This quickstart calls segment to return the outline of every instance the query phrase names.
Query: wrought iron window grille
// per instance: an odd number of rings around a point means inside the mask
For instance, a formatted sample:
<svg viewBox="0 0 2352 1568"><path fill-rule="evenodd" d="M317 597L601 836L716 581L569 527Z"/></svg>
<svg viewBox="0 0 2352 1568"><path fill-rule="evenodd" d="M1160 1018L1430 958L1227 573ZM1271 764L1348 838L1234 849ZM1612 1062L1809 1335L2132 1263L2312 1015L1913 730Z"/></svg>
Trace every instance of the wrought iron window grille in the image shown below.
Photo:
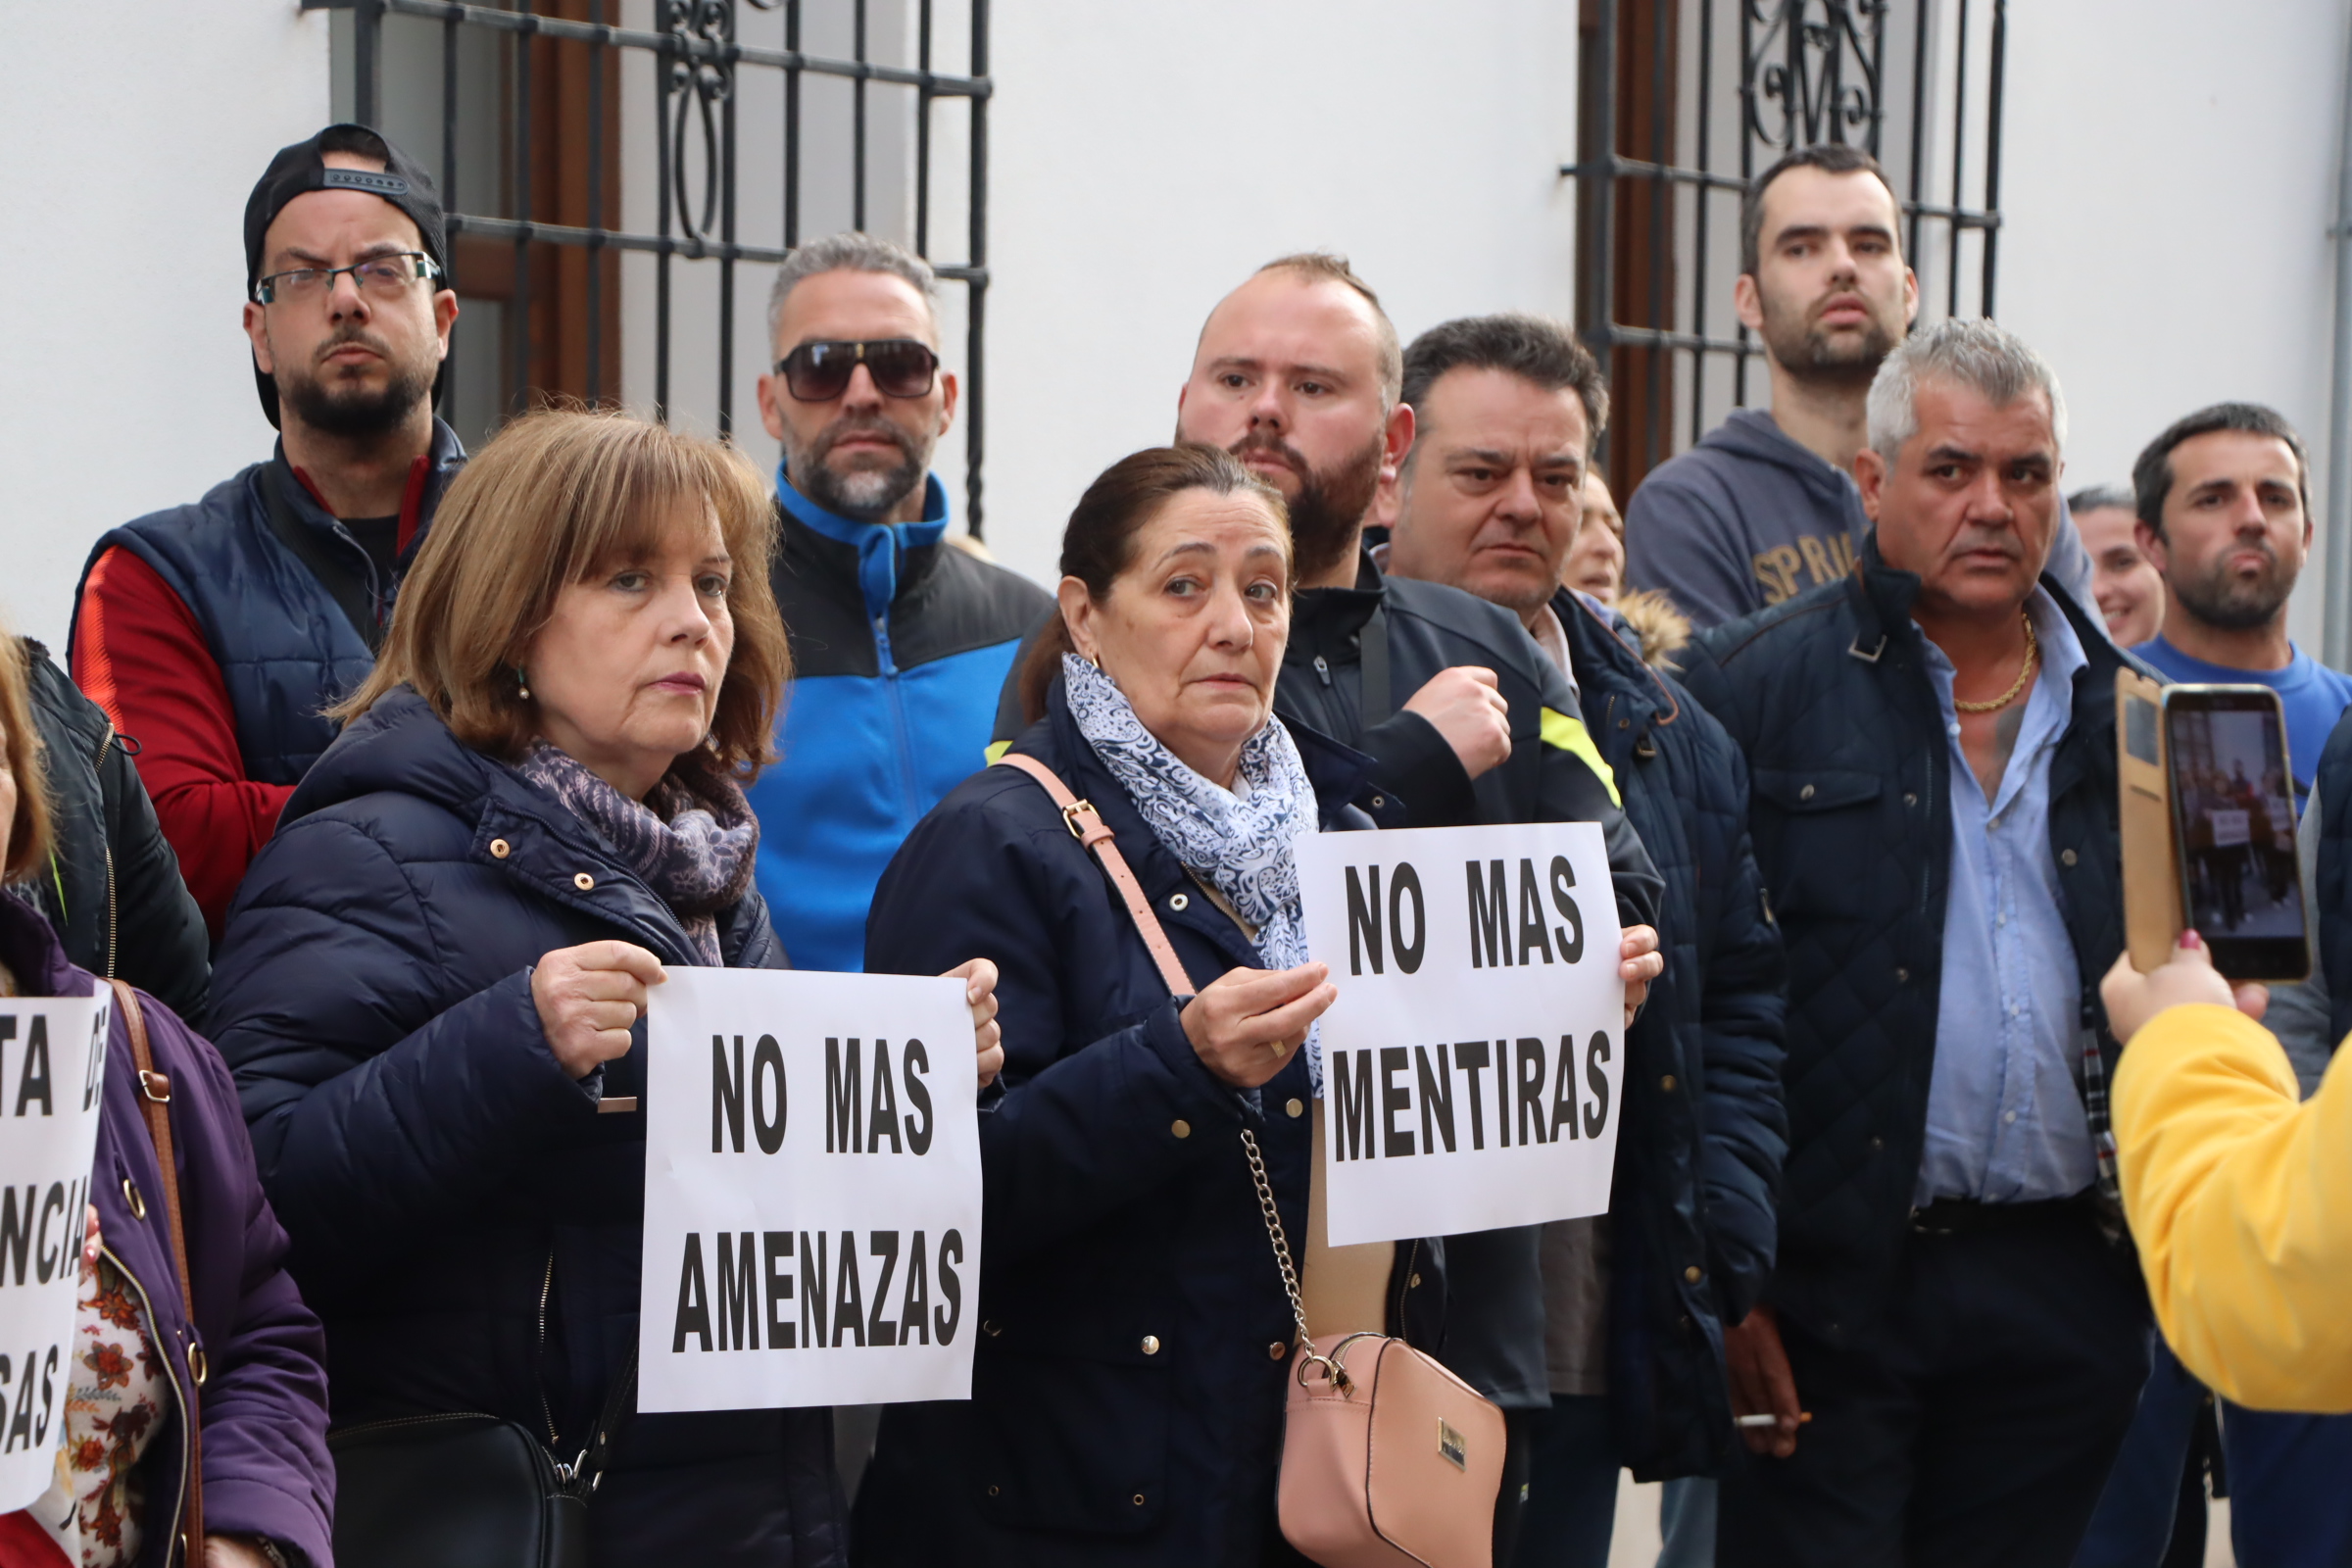
<svg viewBox="0 0 2352 1568"><path fill-rule="evenodd" d="M508 321L514 363L527 364L534 245L586 250L585 381L593 397L614 374L607 339L606 253L640 252L656 257L654 415L666 421L671 408L674 264L710 262L717 270L716 424L722 439L734 431L736 266L781 263L803 239L803 78L809 74L852 83L851 226L863 229L868 218L868 88L877 84L914 93L913 246L943 280L966 287L965 361L959 409L966 466L965 522L975 540L982 535L988 186L989 0L969 0L969 72L960 75L932 69L935 0L918 0L914 69L868 60L869 0L851 0L855 45L847 60L802 49L803 0L653 0L654 29L619 26L605 20L619 0L586 0L586 20L534 11L547 0L509 0L514 9L463 0L302 0L302 9L351 12L353 119L373 127L383 122L384 22L394 16L441 24L441 190L453 251L462 234L514 246L514 272ZM502 125L461 124L460 44L468 31L546 39L585 46L589 53L586 122L586 222L551 222L533 217L532 50L514 48ZM656 73L657 226L651 234L622 228L607 210L611 118L608 60L647 62ZM747 242L738 226L739 74L746 67L782 74L782 231L775 245ZM932 257L932 104L968 100L968 220L962 261ZM475 194L460 186L460 151L464 135L502 136L513 217L468 209ZM743 6L783 15L785 48L740 42L736 25Z"/></svg>
<svg viewBox="0 0 2352 1568"><path fill-rule="evenodd" d="M1645 471L1710 428L1709 362L1730 360L1732 406L1748 406L1750 361L1764 351L1744 325L1720 329L1739 269L1736 204L1755 175L1788 151L1826 140L1857 144L1881 160L1900 187L1905 261L1921 273L1924 311L1933 270L1946 314L1959 314L1972 272L1979 313L1993 315L1997 272L2002 103L2007 44L2007 0L1584 0L1580 159L1559 172L1580 184L1577 308L1582 337L1609 371L1622 413L1612 436L1611 477L1623 498ZM1908 34L1908 103L1898 110L1899 156L1889 157L1889 22ZM1716 160L1725 109L1736 110L1737 156L1729 169ZM1729 62L1739 70L1736 104L1718 91L1718 70ZM1737 55L1724 62L1726 23L1737 20ZM1695 33L1694 59L1684 57L1685 24ZM1672 440L1679 415L1686 439Z"/></svg>

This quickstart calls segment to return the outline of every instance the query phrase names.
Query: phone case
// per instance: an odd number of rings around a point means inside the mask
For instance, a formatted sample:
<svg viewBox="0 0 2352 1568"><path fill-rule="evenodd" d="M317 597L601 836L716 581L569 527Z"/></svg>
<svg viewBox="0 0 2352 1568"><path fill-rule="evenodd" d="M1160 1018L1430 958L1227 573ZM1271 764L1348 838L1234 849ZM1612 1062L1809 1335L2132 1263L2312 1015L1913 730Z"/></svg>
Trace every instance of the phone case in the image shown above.
<svg viewBox="0 0 2352 1568"><path fill-rule="evenodd" d="M2116 677L2118 761L2123 882L2128 953L2135 969L2148 973L2165 961L2184 925L2167 763L2160 684L2124 667ZM2142 713L2135 718L2132 703L2145 704Z"/></svg>

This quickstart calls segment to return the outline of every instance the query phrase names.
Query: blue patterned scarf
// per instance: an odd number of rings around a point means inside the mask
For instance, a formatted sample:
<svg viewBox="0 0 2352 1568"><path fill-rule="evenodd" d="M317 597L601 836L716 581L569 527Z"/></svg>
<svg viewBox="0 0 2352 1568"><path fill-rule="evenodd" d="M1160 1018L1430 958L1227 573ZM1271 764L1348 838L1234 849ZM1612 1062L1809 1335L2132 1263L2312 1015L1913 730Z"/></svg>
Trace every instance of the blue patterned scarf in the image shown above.
<svg viewBox="0 0 2352 1568"><path fill-rule="evenodd" d="M1308 961L1295 851L1299 835L1317 831L1318 804L1293 738L1279 718L1272 716L1242 748L1235 789L1229 791L1192 769L1146 729L1125 695L1105 673L1072 654L1063 655L1066 701L1080 731L1135 804L1148 826L1185 867L1216 889L1256 931L1255 946L1266 967L1287 968ZM1323 1074L1316 1029L1310 1028L1307 1049L1310 1075L1319 1096Z"/></svg>

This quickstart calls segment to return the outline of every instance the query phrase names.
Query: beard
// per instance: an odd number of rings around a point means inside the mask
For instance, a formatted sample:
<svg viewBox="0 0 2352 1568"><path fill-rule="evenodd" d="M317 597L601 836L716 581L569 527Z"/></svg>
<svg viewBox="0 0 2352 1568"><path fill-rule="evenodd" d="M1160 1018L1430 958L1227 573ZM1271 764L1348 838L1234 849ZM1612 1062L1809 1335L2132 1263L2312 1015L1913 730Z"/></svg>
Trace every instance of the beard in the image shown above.
<svg viewBox="0 0 2352 1568"><path fill-rule="evenodd" d="M1762 336L1775 362L1799 379L1821 384L1866 388L1901 334L1885 322L1875 303L1871 301L1867 322L1858 335L1850 331L1834 332L1806 319L1803 312L1764 295Z"/></svg>
<svg viewBox="0 0 2352 1568"><path fill-rule="evenodd" d="M1287 503L1295 556L1295 581L1305 582L1317 579L1337 569L1356 543L1360 526L1377 491L1385 444L1384 433L1377 431L1364 449L1327 469L1315 470L1298 451L1274 433L1251 431L1228 449L1238 458L1258 450L1278 455L1298 478L1298 493Z"/></svg>
<svg viewBox="0 0 2352 1568"><path fill-rule="evenodd" d="M402 365L384 341L359 328L340 331L318 350L321 357L348 343L358 343L382 356L392 374L380 388L353 382L330 385L310 371L281 371L275 378L280 400L309 427L326 436L350 439L368 439L382 436L400 427L429 395L439 369L438 363Z"/></svg>
<svg viewBox="0 0 2352 1568"><path fill-rule="evenodd" d="M805 450L788 435L785 441L787 474L794 486L818 507L852 520L870 523L882 520L921 484L931 457L928 449L918 452L914 440L906 431L881 416L844 417L824 427ZM890 467L838 473L825 461L841 442L854 436L882 438L898 450L901 460Z"/></svg>
<svg viewBox="0 0 2352 1568"><path fill-rule="evenodd" d="M2292 592L2296 573L2279 562L2275 552L2266 545L2261 547L2270 564L2252 580L2241 579L2219 564L2194 579L2184 576L2173 584L2175 594L2195 618L2217 628L2235 631L2259 629L2274 622ZM2241 548L2233 544L2229 554Z"/></svg>

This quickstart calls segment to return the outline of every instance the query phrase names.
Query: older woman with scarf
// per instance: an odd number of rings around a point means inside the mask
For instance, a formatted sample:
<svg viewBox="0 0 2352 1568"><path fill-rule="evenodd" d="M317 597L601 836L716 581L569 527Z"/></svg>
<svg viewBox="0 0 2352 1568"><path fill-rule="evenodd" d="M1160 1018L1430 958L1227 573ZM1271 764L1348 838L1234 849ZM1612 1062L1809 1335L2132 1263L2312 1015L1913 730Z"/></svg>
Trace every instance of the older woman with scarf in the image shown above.
<svg viewBox="0 0 2352 1568"><path fill-rule="evenodd" d="M342 706L349 725L297 790L232 907L215 975L213 1024L238 1078L264 1179L294 1242L293 1272L326 1323L346 1525L355 1525L354 1443L416 1417L473 1411L519 1426L585 1494L589 1563L821 1566L845 1558L827 1412L798 1409L630 1416L645 1160L643 1015L668 965L784 966L751 872L758 831L741 787L764 760L789 663L768 584L771 508L758 475L731 450L619 416L547 411L512 422L454 482L414 566L375 674ZM436 1494L390 1505L372 1482L369 1533L337 1543L341 1556L398 1561L382 1532L454 1504ZM966 965L983 1078L994 1075L993 973Z"/></svg>
<svg viewBox="0 0 2352 1568"><path fill-rule="evenodd" d="M1121 899L1039 778L1017 766L991 766L962 784L919 824L882 879L867 925L868 971L925 973L945 951L976 952L997 962L1007 1058L1003 1090L982 1104L986 1219L972 1399L889 1408L857 1502L855 1560L873 1565L1250 1564L1299 1561L1279 1536L1274 1505L1294 1320L1242 1134L1252 1135L1291 1246L1307 1252L1316 1021L1337 995L1322 963L1307 961L1294 851L1299 834L1373 824L1350 805L1370 760L1274 717L1271 703L1290 624L1292 547L1282 499L1221 449L1186 446L1134 453L1095 480L1069 518L1061 552L1060 618L1024 668L1030 725L1010 747L1098 811L1192 984L1175 997ZM1432 1349L1442 1291L1435 1259L1406 1246L1349 1263L1357 1311ZM1323 1332L1310 1272L1308 1321Z"/></svg>

